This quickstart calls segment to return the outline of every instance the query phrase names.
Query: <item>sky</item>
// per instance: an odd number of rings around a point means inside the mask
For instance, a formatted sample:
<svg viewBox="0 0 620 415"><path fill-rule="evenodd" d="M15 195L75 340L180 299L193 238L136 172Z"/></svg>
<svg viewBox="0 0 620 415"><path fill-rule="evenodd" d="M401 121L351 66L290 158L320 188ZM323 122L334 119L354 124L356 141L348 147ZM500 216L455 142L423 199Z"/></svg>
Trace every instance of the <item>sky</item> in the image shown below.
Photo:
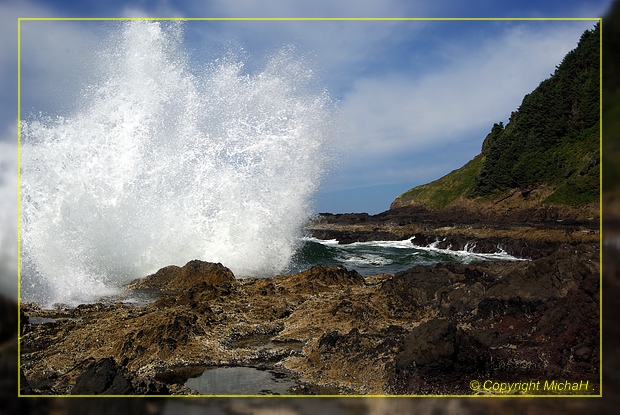
<svg viewBox="0 0 620 415"><path fill-rule="evenodd" d="M265 55L286 45L293 45L298 56L308 59L335 103L334 132L330 145L332 160L314 200L314 211L335 213L362 212L374 214L387 210L393 199L412 187L435 180L466 163L480 152L482 142L494 123L506 121L525 96L551 75L566 53L575 47L583 31L593 27L596 21L424 21L276 21L192 22L186 25L185 40L196 59L216 59L227 47L242 49L248 56L248 64L259 66ZM516 2L440 0L421 2L404 0L354 1L318 0L305 2L280 0L152 1L69 1L1 0L0 5L0 91L0 194L2 206L0 221L0 292L7 291L3 282L16 268L11 265L16 237L17 162L17 18L24 17L268 17L563 18L603 17L612 0L520 1ZM70 111L81 82L88 81L93 45L100 41L105 22L78 23L72 22L28 22L29 31L23 33L26 50L19 51L28 65L22 68L21 81L31 86L22 98L22 109L62 114Z"/></svg>

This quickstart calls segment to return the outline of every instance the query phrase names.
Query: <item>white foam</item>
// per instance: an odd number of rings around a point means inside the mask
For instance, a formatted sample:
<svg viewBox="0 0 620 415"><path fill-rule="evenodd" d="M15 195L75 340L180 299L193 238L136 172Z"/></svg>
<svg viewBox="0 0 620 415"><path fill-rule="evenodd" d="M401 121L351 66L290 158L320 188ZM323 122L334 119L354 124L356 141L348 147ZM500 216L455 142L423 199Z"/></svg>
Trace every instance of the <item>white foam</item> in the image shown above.
<svg viewBox="0 0 620 415"><path fill-rule="evenodd" d="M475 243L467 243L463 250L442 249L437 247L440 242L435 242L425 247L421 246L416 246L416 248L425 251L438 253L460 258L462 262L468 263L481 260L488 260L521 261L528 260L515 257L510 255L502 249L498 247L498 251L493 253L477 253L472 251L475 247Z"/></svg>
<svg viewBox="0 0 620 415"><path fill-rule="evenodd" d="M352 243L351 246L360 247L380 247L385 248L406 249L410 249L414 247L413 242L414 237L408 239L396 241L378 241L358 242Z"/></svg>
<svg viewBox="0 0 620 415"><path fill-rule="evenodd" d="M336 239L324 240L312 237L302 237L301 239L302 241L306 241L318 243L327 246L342 246L344 245L340 245L338 240Z"/></svg>
<svg viewBox="0 0 620 415"><path fill-rule="evenodd" d="M378 241L356 242L349 244L340 244L336 239L328 240L322 240L314 238L306 238L306 239L329 246L336 247L344 251L356 251L360 248L391 248L401 250L410 250L409 254L418 255L418 251L425 251L450 256L454 258L459 258L461 262L468 263L481 260L493 260L516 261L527 260L519 258L510 255L498 246L498 251L493 253L477 253L473 251L476 246L476 242L468 242L462 250L453 250L449 248L439 248L440 241L436 241L426 246L413 245L414 237L408 239L396 241ZM366 264L372 264L373 259L369 258L354 257L348 258L342 257L341 260L353 263ZM385 265L390 264L392 260L384 258L385 262L382 264L378 260L377 265Z"/></svg>
<svg viewBox="0 0 620 415"><path fill-rule="evenodd" d="M361 255L344 256L340 256L336 258L346 264L353 266L377 266L377 267L389 265L395 261L377 254L363 254Z"/></svg>
<svg viewBox="0 0 620 415"><path fill-rule="evenodd" d="M316 242L322 244L326 246L337 246L343 249L351 248L364 247L382 247L386 248L409 249L415 247L413 244L414 237L408 239L397 241L377 241L355 242L347 244L342 244L336 239L325 240L312 237L305 237L301 240Z"/></svg>

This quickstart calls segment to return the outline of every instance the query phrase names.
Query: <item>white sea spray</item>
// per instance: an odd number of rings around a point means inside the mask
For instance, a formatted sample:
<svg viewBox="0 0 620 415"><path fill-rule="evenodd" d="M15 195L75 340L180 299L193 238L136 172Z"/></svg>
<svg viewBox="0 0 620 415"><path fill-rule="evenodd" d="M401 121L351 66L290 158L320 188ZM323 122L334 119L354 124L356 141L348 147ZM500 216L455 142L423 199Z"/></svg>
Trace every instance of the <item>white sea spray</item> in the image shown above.
<svg viewBox="0 0 620 415"><path fill-rule="evenodd" d="M318 87L313 71L287 47L273 55L262 70L248 74L243 61L230 53L197 69L190 62L179 26L134 20L123 25L120 32L113 32L99 68L98 84L85 87L82 102L74 113L64 117L35 117L22 121L21 167L22 223L22 299L47 304L84 302L115 292L120 285L170 264L182 265L193 258L222 263L239 276L272 276L287 266L297 246L301 227L311 213L311 199L318 186L327 160L323 147L329 135L333 104L325 90Z"/></svg>

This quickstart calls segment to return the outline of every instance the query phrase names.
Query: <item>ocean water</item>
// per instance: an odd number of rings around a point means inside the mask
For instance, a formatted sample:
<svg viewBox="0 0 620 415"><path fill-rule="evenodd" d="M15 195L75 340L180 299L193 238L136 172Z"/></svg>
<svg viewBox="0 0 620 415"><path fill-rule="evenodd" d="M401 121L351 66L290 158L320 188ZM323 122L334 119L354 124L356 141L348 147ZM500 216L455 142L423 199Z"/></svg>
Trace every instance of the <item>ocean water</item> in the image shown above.
<svg viewBox="0 0 620 415"><path fill-rule="evenodd" d="M298 272L306 269L314 265L343 266L349 269L355 269L364 277L384 273L394 273L408 269L416 265L432 265L437 263L450 261L467 264L477 261L491 261L495 260L516 261L520 259L510 255L498 248L497 253L472 253L473 246L466 246L464 250L456 251L438 248L433 244L426 246L416 246L413 238L399 241L381 241L359 242L348 244L339 244L337 240L322 240L314 238L303 238L303 244L294 255L287 272Z"/></svg>
<svg viewBox="0 0 620 415"><path fill-rule="evenodd" d="M82 86L83 95L71 115L35 114L21 121L21 299L48 305L55 303L78 304L116 293L121 285L172 264L181 266L193 259L224 263L238 276L272 276L286 269L297 249L302 227L312 212L311 201L328 163L326 144L331 134L334 104L307 60L298 58L289 46L271 55L262 69L247 71L244 59L230 52L216 60L202 61L185 47L182 24L136 21L109 25L109 38L101 42L100 61L94 63L96 84Z"/></svg>

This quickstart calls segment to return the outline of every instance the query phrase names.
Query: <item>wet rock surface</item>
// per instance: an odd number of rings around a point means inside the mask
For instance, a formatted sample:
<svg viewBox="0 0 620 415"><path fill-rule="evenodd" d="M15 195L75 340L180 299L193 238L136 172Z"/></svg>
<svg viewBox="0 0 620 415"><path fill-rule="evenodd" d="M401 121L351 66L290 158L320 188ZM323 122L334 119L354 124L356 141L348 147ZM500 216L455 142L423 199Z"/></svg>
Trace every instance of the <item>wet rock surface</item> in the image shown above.
<svg viewBox="0 0 620 415"><path fill-rule="evenodd" d="M183 267L168 267L125 287L129 290L152 290L155 300L146 306L102 303L44 310L33 304L21 304L21 359L25 394L93 395L98 394L195 394L184 382L205 368L242 366L270 370L297 383L288 394L470 394L469 381L478 378L520 381L532 379L565 379L588 380L591 388L587 393L599 393L599 248L597 244L560 244L546 255L532 261L475 263L469 265L450 263L414 267L403 272L362 278L357 272L340 267L317 266L301 273L264 279L236 279L223 265L192 261Z"/></svg>

